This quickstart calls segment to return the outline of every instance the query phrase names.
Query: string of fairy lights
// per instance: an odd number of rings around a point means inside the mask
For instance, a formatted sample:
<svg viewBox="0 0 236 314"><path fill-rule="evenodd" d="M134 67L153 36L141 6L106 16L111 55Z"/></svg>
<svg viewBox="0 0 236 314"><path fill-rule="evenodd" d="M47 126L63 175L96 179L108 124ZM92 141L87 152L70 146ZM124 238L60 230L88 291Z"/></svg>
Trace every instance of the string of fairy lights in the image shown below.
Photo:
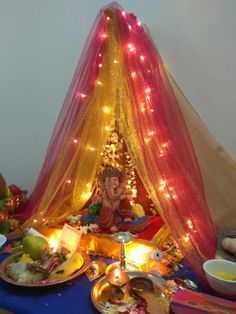
<svg viewBox="0 0 236 314"><path fill-rule="evenodd" d="M104 151L102 154L103 159L101 164L105 165L110 163L120 169L121 165L118 161L114 159L114 155L116 155L119 149L110 137L107 144L105 146ZM128 169L127 182L127 188L131 189L133 198L135 198L137 193L135 175L135 169L130 157L127 152L125 152L126 156L128 162L125 169ZM141 103L141 107L140 109L143 114L148 108L151 113L155 112L151 104L151 97L152 89L147 82L144 86L145 100ZM163 192L166 199L170 199L177 200L177 195L173 187L168 184L167 180L160 180L159 187L159 191ZM124 50L130 54L132 54L136 56L141 64L147 62L147 57L143 54L139 55L135 46L132 42L128 42ZM144 139L145 144L150 144L153 138L156 134L155 130L148 130ZM164 157L167 152L169 145L166 141L160 145L159 154L160 158ZM191 232L193 229L196 233L192 220L188 219L186 223ZM138 76L137 71L132 70L130 74L133 80L136 80ZM101 40L107 40L109 37L107 33L104 32L98 36L100 36ZM125 19L128 16L128 12L122 11L122 15ZM79 92L78 93L82 99L88 97L83 93ZM105 114L109 112L109 107L105 106L103 110ZM103 83L97 79L96 85L102 86ZM185 241L189 241L189 233L186 233ZM142 26L141 22L137 19L137 26L140 27ZM110 23L112 19L107 15L106 20ZM102 62L98 62L98 67L102 69ZM128 25L129 30L132 31L133 27L129 24ZM96 149L93 147L89 147L90 151L94 151ZM115 58L113 61L114 64L118 64L118 62ZM102 58L102 54L99 52L99 58ZM147 66L147 70L150 74L151 71ZM86 196L91 196L88 192ZM114 128L113 130L113 137L114 135Z"/></svg>
<svg viewBox="0 0 236 314"><path fill-rule="evenodd" d="M135 167L127 151L122 152L123 146L123 139L118 130L114 124L112 127L105 127L110 134L109 138L101 155L102 158L101 163L101 167L109 164L116 167L120 170L124 165L127 173L126 187L132 191L132 199L133 204L137 195L137 190L135 172ZM152 105L152 94L153 88L148 83L144 83L144 101L141 102L140 109L141 113L146 113L146 111L153 113L154 111ZM151 74L151 70L148 66L147 57L143 54L139 54L135 45L130 40L124 47L125 52L131 54L137 58L137 64L147 64L147 70ZM159 185L159 191L162 192L164 197L171 200L176 201L178 197L173 186L168 183L168 180L160 180ZM187 219L186 224L190 232L184 236L184 241L189 242L191 232L197 232L191 219ZM156 136L156 130L147 130L144 139L144 143L148 145L152 143L152 139ZM167 154L170 147L169 143L165 142L160 144L159 157L162 158ZM87 183L85 191L83 194L83 199L88 200L92 194L92 183ZM103 66L102 61L103 54L99 52L98 57L95 61L100 71ZM88 96L84 91L76 91L76 97L85 100ZM109 33L103 32L97 35L103 41L109 39ZM129 73L133 81L138 80L138 71L133 70ZM104 114L109 114L110 110L109 106L103 106L102 111L103 109ZM103 82L99 80L95 80L95 85L101 88L103 87ZM96 148L88 144L88 150L92 152L96 152ZM72 139L73 144L77 144L79 140L77 137ZM129 31L132 32L135 26L128 24ZM123 18L127 18L129 13L122 11ZM107 23L111 23L112 17L106 16ZM136 24L138 27L142 27L141 21L137 20ZM65 184L72 184L72 180L68 178ZM113 63L118 65L118 61L114 58ZM121 161L124 157L125 162ZM37 219L33 220L36 224ZM101 171L100 167L97 171Z"/></svg>

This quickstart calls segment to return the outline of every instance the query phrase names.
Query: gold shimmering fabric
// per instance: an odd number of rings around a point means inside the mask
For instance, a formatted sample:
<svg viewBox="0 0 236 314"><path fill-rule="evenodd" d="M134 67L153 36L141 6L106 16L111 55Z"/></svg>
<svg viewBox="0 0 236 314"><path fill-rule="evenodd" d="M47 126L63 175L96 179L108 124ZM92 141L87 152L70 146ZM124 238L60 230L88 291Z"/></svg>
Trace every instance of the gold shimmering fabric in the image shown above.
<svg viewBox="0 0 236 314"><path fill-rule="evenodd" d="M80 212L92 194L98 168L101 161L101 156L109 136L109 131L114 122L118 125L136 169L146 189L184 255L196 273L202 278L202 264L206 259L214 257L216 246L215 226L212 221L205 196L202 178L192 142L177 99L164 68L161 58L141 24L134 15L124 11L115 3L101 11L89 38L64 103L36 186L26 210L28 219L22 227L26 228L32 226L36 228L63 221L67 215Z"/></svg>

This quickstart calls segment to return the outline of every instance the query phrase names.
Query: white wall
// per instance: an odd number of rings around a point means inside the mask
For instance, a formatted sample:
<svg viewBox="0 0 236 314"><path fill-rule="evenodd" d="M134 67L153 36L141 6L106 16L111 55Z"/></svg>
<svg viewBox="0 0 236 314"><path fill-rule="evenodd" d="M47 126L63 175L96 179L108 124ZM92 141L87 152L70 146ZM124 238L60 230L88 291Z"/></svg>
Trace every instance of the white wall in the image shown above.
<svg viewBox="0 0 236 314"><path fill-rule="evenodd" d="M88 33L99 9L109 2L100 0L0 0L0 171L5 177L8 184L15 183L31 191L39 173L54 126L65 95ZM234 159L236 155L236 125L235 121L236 113L236 0L119 0L125 10L134 12L148 27L170 71L185 94L216 137L223 145Z"/></svg>

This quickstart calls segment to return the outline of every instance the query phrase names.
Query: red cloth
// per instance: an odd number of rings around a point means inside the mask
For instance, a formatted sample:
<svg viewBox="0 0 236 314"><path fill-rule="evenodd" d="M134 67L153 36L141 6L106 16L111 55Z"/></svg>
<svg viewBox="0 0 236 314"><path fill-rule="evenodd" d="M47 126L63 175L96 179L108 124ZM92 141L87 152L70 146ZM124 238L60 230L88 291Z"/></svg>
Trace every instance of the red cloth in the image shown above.
<svg viewBox="0 0 236 314"><path fill-rule="evenodd" d="M152 240L153 237L164 224L164 223L161 217L159 216L150 216L149 219L149 226L139 233L138 234L138 238L146 240Z"/></svg>
<svg viewBox="0 0 236 314"><path fill-rule="evenodd" d="M129 218L133 219L135 217L132 211L132 207L128 199L126 198L120 201L119 213L121 217L125 218Z"/></svg>

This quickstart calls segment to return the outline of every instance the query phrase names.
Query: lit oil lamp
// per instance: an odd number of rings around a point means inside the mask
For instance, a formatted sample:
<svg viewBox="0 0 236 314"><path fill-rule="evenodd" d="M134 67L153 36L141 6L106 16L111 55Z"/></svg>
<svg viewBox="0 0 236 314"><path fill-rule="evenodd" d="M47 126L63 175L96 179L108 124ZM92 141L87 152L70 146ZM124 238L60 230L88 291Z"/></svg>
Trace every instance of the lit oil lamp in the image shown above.
<svg viewBox="0 0 236 314"><path fill-rule="evenodd" d="M129 277L126 272L118 268L115 269L109 272L106 276L107 281L113 286L122 287L128 283L129 279Z"/></svg>
<svg viewBox="0 0 236 314"><path fill-rule="evenodd" d="M127 273L123 270L119 268L117 268L110 271L110 272L106 274L106 278L111 287L111 292L115 299L120 300L124 300L128 298L129 296L129 287L128 283L129 281L129 277Z"/></svg>

